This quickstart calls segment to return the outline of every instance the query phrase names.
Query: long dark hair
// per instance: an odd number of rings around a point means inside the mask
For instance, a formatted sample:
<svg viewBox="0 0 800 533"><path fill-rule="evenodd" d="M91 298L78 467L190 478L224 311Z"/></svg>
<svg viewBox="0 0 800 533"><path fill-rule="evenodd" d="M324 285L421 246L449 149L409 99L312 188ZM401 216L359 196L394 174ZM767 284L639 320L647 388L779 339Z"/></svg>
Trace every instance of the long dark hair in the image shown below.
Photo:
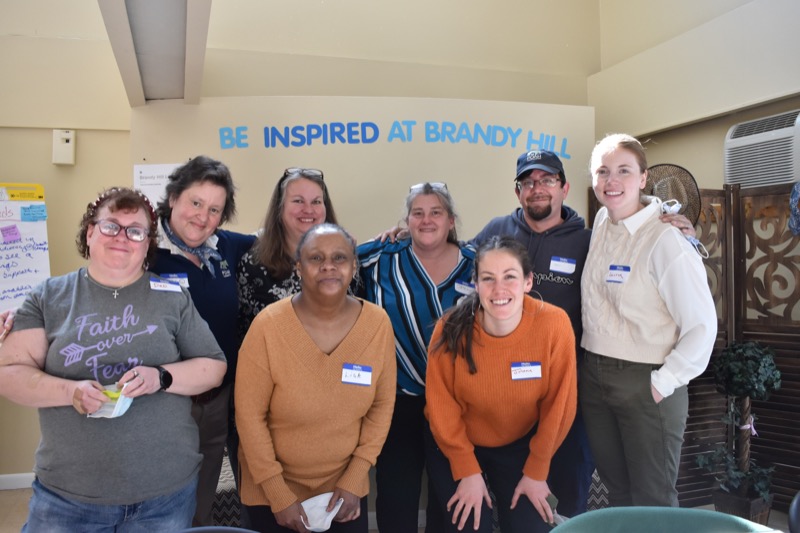
<svg viewBox="0 0 800 533"><path fill-rule="evenodd" d="M479 296L477 290L471 294L465 297L442 317L442 334L432 348L431 354L444 347L447 353L452 354L454 361L458 357L465 357L470 373L475 374L477 370L472 353L472 347L475 317L480 307ZM513 256L520 262L525 278L532 273L532 266L526 248L512 237L508 236L493 236L479 247L475 255L473 275L473 282L476 282L482 259L489 251L503 251Z"/></svg>
<svg viewBox="0 0 800 533"><path fill-rule="evenodd" d="M323 201L326 211L325 223L338 224L328 190L321 173L305 173L305 169L291 169L298 171L292 173L287 170L275 186L265 217L263 226L254 248L254 253L259 263L265 267L271 276L280 279L285 278L293 271L296 251L288 249L286 241L286 232L282 219L282 213L285 201L285 191L290 183L301 178L314 182L320 187L323 193Z"/></svg>

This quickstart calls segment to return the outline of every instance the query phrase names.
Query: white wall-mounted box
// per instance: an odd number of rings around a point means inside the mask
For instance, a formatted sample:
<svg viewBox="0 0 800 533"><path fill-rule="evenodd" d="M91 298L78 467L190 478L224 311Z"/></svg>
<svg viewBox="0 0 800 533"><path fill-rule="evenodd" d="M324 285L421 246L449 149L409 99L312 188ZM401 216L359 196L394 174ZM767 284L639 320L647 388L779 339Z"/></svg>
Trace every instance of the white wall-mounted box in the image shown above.
<svg viewBox="0 0 800 533"><path fill-rule="evenodd" d="M59 165L75 165L75 130L53 130L53 140L52 163Z"/></svg>

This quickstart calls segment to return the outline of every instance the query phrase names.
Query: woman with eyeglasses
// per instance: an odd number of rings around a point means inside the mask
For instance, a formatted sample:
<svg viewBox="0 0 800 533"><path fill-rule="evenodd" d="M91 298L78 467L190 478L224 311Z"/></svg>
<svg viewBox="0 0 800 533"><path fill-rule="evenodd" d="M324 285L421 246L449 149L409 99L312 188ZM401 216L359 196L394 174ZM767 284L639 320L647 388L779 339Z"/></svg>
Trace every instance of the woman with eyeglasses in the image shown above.
<svg viewBox="0 0 800 533"><path fill-rule="evenodd" d="M17 312L13 329L0 347L0 394L17 403L39 408L41 439L36 455L35 475L28 519L22 530L56 532L124 530L176 531L189 527L194 513L197 476L202 457L198 450L198 432L191 415L191 397L220 385L226 368L225 358L209 328L196 309L187 290L146 271L155 250L157 215L145 195L127 188L111 188L89 204L81 221L76 245L88 264L73 273L52 277L33 289Z"/></svg>
<svg viewBox="0 0 800 533"><path fill-rule="evenodd" d="M242 339L258 313L270 304L300 291L300 279L295 270L295 255L300 238L313 226L326 222L336 224L337 220L322 171L316 169L294 167L286 169L274 187L262 229L252 248L244 254L238 265L239 325L239 334Z"/></svg>
<svg viewBox="0 0 800 533"><path fill-rule="evenodd" d="M428 425L424 415L427 349L435 323L445 311L474 290L471 282L474 254L473 248L458 243L454 202L444 183L426 182L411 187L405 201L404 220L411 238L393 243L376 239L358 247L361 279L365 298L383 307L390 317L394 332L398 372L395 408L389 434L377 462L376 479L377 488L376 515L379 530L383 533L416 531L425 458L424 434ZM425 530L432 533L443 530L443 515L429 483Z"/></svg>
<svg viewBox="0 0 800 533"><path fill-rule="evenodd" d="M200 431L200 449L203 456L197 491L197 511L193 521L194 526L213 526L212 509L221 470L226 442L230 440L229 450L235 450L235 437L229 434L230 405L240 339L238 335L238 295L235 269L241 258L253 244L256 237L220 229L221 225L233 218L236 211L234 195L235 189L229 169L221 162L205 156L198 156L173 171L169 178L164 198L158 205L159 218L157 248L151 270L187 288L200 314L206 321L227 358L228 366L222 385L192 398L192 414ZM236 464L235 452L231 451L229 458L234 469Z"/></svg>

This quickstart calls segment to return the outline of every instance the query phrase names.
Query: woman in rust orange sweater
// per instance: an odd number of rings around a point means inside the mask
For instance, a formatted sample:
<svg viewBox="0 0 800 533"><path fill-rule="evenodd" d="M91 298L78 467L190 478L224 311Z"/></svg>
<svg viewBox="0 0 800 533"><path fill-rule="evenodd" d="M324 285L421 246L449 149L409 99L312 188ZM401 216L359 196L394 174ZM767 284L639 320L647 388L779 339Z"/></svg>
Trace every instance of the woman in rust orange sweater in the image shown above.
<svg viewBox="0 0 800 533"><path fill-rule="evenodd" d="M553 517L547 498L550 492L546 481L552 457L570 428L576 409L575 341L570 322L564 310L526 295L533 285L533 276L526 250L511 237L494 237L481 246L475 258L475 293L464 299L438 322L431 340L426 389L427 411L433 438L428 440L429 472L455 529L462 530L472 515L472 530L492 532L490 489L496 497L501 529L504 533L548 531Z"/></svg>

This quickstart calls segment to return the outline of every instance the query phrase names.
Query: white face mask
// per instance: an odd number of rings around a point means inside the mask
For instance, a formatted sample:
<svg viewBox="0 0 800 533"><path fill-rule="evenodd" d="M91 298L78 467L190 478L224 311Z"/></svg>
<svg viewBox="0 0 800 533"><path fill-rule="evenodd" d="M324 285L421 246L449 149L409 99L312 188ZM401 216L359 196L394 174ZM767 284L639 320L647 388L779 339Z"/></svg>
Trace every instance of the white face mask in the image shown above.
<svg viewBox="0 0 800 533"><path fill-rule="evenodd" d="M327 531L330 527L332 520L338 512L343 503L343 498L339 499L331 512L326 511L328 505L334 492L328 492L313 497L301 502L301 504L308 519L308 523L303 522L307 529L313 532L322 532Z"/></svg>

